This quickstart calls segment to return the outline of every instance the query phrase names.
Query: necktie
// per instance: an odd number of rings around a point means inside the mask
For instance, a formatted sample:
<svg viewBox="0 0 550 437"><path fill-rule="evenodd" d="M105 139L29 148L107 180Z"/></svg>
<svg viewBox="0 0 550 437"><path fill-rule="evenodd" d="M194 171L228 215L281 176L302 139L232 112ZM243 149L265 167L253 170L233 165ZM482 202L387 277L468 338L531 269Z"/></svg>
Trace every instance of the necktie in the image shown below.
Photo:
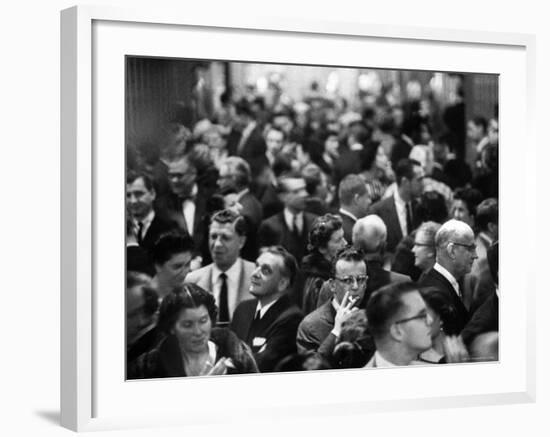
<svg viewBox="0 0 550 437"><path fill-rule="evenodd" d="M227 276L225 273L221 273L219 276L221 280L221 284L219 300L219 323L229 323L228 295L227 280Z"/></svg>
<svg viewBox="0 0 550 437"><path fill-rule="evenodd" d="M406 204L406 215L407 233L409 234L413 231L412 226L413 228L412 213L411 204L412 203L408 202Z"/></svg>
<svg viewBox="0 0 550 437"><path fill-rule="evenodd" d="M143 236L143 229L144 225L143 222L139 222L138 225L137 239L138 245L142 246Z"/></svg>
<svg viewBox="0 0 550 437"><path fill-rule="evenodd" d="M258 321L261 319L261 311L262 310L258 309L255 315L254 320L255 321L257 322Z"/></svg>

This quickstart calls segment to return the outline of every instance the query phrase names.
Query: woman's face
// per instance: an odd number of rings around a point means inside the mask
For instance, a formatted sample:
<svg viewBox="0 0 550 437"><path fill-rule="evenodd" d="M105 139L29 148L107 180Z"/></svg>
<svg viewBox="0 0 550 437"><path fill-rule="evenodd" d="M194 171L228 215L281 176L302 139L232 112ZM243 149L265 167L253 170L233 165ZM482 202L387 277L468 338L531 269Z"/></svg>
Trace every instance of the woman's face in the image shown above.
<svg viewBox="0 0 550 437"><path fill-rule="evenodd" d="M347 243L344 237L344 232L342 228L340 228L332 233L331 237L327 244L326 250L326 256L330 261L335 257L339 250L346 246Z"/></svg>
<svg viewBox="0 0 550 437"><path fill-rule="evenodd" d="M474 218L468 209L468 207L464 201L458 199L454 200L451 208L451 214L450 212L451 217L457 220L462 221L469 225L472 228L474 223Z"/></svg>
<svg viewBox="0 0 550 437"><path fill-rule="evenodd" d="M190 353L199 353L207 350L212 327L212 323L208 311L203 304L197 308L188 308L181 311L179 316L174 325L172 332L176 336L183 351Z"/></svg>

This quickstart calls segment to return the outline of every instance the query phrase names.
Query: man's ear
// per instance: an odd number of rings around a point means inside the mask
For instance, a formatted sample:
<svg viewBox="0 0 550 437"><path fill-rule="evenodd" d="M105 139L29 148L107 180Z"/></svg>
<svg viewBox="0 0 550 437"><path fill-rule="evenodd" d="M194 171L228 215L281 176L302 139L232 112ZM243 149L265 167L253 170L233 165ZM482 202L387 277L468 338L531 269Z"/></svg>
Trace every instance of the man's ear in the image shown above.
<svg viewBox="0 0 550 437"><path fill-rule="evenodd" d="M278 284L278 290L281 292L283 292L288 289L289 285L290 282L288 278L282 276Z"/></svg>
<svg viewBox="0 0 550 437"><path fill-rule="evenodd" d="M455 257L454 252L454 248L453 250L454 245L452 243L448 243L446 247L446 252L448 256L450 259L454 259Z"/></svg>
<svg viewBox="0 0 550 437"><path fill-rule="evenodd" d="M390 327L389 332L390 336L396 341L401 342L403 336L403 332L401 328L400 324L393 323Z"/></svg>
<svg viewBox="0 0 550 437"><path fill-rule="evenodd" d="M246 237L245 235L238 237L240 238L239 249L242 250L242 249L246 243Z"/></svg>

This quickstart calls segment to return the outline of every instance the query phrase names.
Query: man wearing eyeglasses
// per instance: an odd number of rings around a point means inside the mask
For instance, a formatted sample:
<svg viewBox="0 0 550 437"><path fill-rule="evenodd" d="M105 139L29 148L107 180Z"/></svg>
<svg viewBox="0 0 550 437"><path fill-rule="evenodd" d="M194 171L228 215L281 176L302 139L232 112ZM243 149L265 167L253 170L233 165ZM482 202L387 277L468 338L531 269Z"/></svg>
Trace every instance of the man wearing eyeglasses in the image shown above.
<svg viewBox="0 0 550 437"><path fill-rule="evenodd" d="M435 236L436 254L436 263L431 269L421 276L418 282L420 286L433 286L444 292L448 293L457 316L456 332L450 333L457 336L469 320L470 316L463 302L462 291L460 284L465 275L470 272L474 261L477 257L474 232L466 223L453 219L443 224Z"/></svg>
<svg viewBox="0 0 550 437"><path fill-rule="evenodd" d="M367 281L367 266L364 260L364 254L351 246L340 251L333 262L333 276L329 281L329 285L334 297L305 317L298 329L297 338L298 352L316 351L326 358L330 358L341 332L343 323L355 312L361 307L364 298Z"/></svg>
<svg viewBox="0 0 550 437"><path fill-rule="evenodd" d="M432 344L431 335L431 329L432 319L427 310L426 304L418 291L418 286L410 282L405 283L391 284L374 292L367 303L367 316L369 330L374 339L376 350L371 360L367 364L365 368L403 366L410 365L424 351L430 348Z"/></svg>

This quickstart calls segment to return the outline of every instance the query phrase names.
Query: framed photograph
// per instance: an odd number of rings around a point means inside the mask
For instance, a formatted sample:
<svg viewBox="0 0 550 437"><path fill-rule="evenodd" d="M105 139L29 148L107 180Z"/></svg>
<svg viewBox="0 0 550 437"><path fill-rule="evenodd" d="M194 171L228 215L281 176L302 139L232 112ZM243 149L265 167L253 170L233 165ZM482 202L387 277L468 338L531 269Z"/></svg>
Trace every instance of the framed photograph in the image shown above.
<svg viewBox="0 0 550 437"><path fill-rule="evenodd" d="M534 303L533 266L528 257L519 257L535 239L535 175L530 165L536 153L532 127L534 100L534 36L331 22L296 21L269 18L232 20L210 14L127 10L78 6L61 12L62 154L62 317L61 422L66 428L81 430L238 423L245 409L257 422L275 417L300 417L411 409L533 402L535 395ZM136 269L154 278L154 304L170 276L163 276L163 259L156 244L168 235L161 231L141 258L128 252L130 239L140 249L147 232L141 226L155 202L155 215L161 195L170 196L182 179L205 175L196 166L202 158L216 169L213 185L222 187L219 207L212 207L208 222L218 209L229 209L245 216L235 188L224 192L221 181L225 146L250 165L252 183L265 174L278 180L278 195L292 192L291 184L305 175L282 183L286 169L302 174L307 164L322 169L327 139L332 132L336 146L351 137L359 120L377 146L355 141L373 152L370 163L387 158L384 190L366 178L370 200L376 203L396 180L399 144L405 149L403 158L413 158L424 171L429 160L430 173L422 175L424 190L430 175L433 188L453 208L452 190L461 184L437 179L432 172L439 148L446 146L445 156L494 171L483 198L498 197L498 335L496 356L465 363L378 368L334 368L305 372L270 370L260 374L245 371L217 377L185 360L178 372L143 373L134 380L127 354L131 335L150 325L130 325L127 272ZM194 272L218 263L211 229L199 243L193 231L199 224L179 206L180 225L195 243L183 263ZM240 113L252 114L259 125L263 164L248 155L244 139L257 127L243 123L233 144L230 139ZM212 285L218 320L228 325L240 302L224 296L223 285ZM165 185L148 185L144 176L127 176L149 164L149 174L155 174L154 165L162 160L166 166ZM475 121L479 115L492 124L485 145L466 131L465 119ZM285 160L270 160L269 152L279 132L284 140ZM257 361L267 339L257 334L246 347ZM195 179L188 187L193 197L214 204L214 192L193 191ZM177 170L177 159L189 156L191 146L198 160ZM399 324L432 317L423 313L393 322ZM162 319L165 299L150 312ZM210 371L219 360L219 344L211 355ZM335 175L328 163L329 181L342 180L347 174ZM451 132L457 113L464 129ZM368 275L358 275L349 281L356 287ZM368 178L371 167L354 170ZM165 332L178 338L173 324ZM409 217L401 224L409 234ZM249 269L267 268L259 261ZM519 234L517 222L528 224ZM192 301L196 291L184 289ZM298 234L307 223L295 224ZM341 387L365 387L360 390L345 390ZM304 305L304 295L294 303ZM462 246L461 253L474 249Z"/></svg>

